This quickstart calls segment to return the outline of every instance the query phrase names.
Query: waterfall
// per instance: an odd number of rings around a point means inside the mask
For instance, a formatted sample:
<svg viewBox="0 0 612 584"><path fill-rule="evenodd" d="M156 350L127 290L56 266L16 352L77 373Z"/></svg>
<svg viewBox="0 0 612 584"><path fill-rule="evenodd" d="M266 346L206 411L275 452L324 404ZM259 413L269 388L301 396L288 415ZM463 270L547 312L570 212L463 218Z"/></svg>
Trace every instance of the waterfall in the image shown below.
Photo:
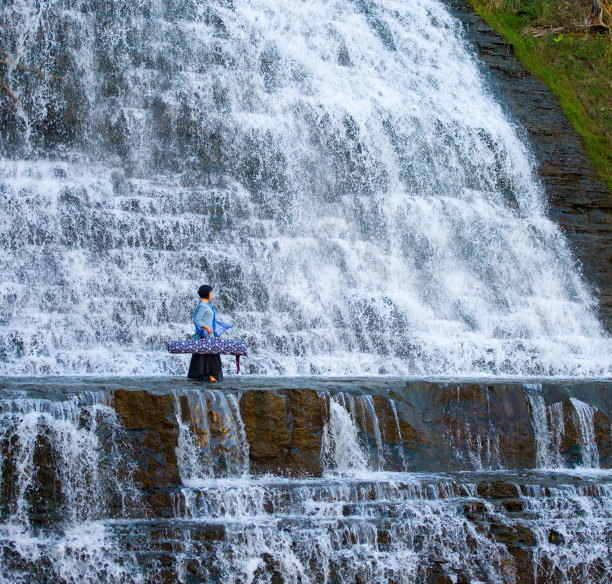
<svg viewBox="0 0 612 584"><path fill-rule="evenodd" d="M288 476L281 471L258 475L248 470L250 422L239 410L249 401L229 390L196 389L170 382L167 389L148 393L138 389L71 392L65 388L40 399L42 389L2 390L0 409L0 583L13 584L42 580L62 584L158 584L162 582L225 582L229 584L336 583L390 584L396 582L485 582L493 584L585 581L602 584L612 579L612 474L606 469L541 470L473 470L468 457L459 471L419 472L391 472L385 469L385 430L406 423L404 406L393 409L383 398L355 392L315 392L311 412L322 417L321 457L324 462L322 476ZM561 417L584 425L582 437L576 435L577 446L595 434L595 407L574 398L561 402L569 408ZM496 404L492 393L473 396L487 416L494 417ZM165 483L147 481L154 460L163 462ZM133 406L146 403L151 409L132 418ZM176 473L168 475L165 466L175 457ZM383 462L378 468L378 437L382 442ZM526 387L536 398L543 388Z"/></svg>
<svg viewBox="0 0 612 584"><path fill-rule="evenodd" d="M246 437L236 398L216 390L203 391L199 390L174 391L177 420L179 427L179 437L176 452L181 478L185 484L192 484L216 476L249 474L249 447ZM187 411L183 412L183 400Z"/></svg>
<svg viewBox="0 0 612 584"><path fill-rule="evenodd" d="M400 469L406 471L404 470L408 470L406 466L406 462L404 452L404 448L399 419L394 399L389 399L389 403L392 410L395 424L395 429L397 434L398 442L398 455L400 462Z"/></svg>
<svg viewBox="0 0 612 584"><path fill-rule="evenodd" d="M531 484L520 487L521 498L524 503L525 520L523 524L534 534L533 550L535 569L535 582L547 582L554 581L565 582L575 580L604 582L612 577L612 566L599 563L600 554L606 554L609 544L608 526L612 516L612 490L609 484L603 485L584 484L579 485L546 486L539 484ZM589 574L588 566L597 567L594 573ZM586 541L590 541L589 545L582 545Z"/></svg>
<svg viewBox="0 0 612 584"><path fill-rule="evenodd" d="M281 3L276 0L159 0L129 1L47 0L41 3L6 1L0 9L2 49L47 76L3 64L3 79L19 98L19 105L4 98L0 150L0 303L0 359L7 374L184 374L185 358L165 354L165 341L191 335L190 318L199 284L213 284L220 314L234 325L231 334L247 340L251 351L246 371L265 374L526 375L600 376L612 374L612 348L594 314L594 303L560 231L545 215L545 195L535 177L529 149L488 89L458 23L438 0Z"/></svg>
<svg viewBox="0 0 612 584"><path fill-rule="evenodd" d="M548 445L550 456L550 465L559 468L563 467L560 450L561 450L561 445L565 430L563 414L563 404L559 402L547 407L547 417L550 441Z"/></svg>
<svg viewBox="0 0 612 584"><path fill-rule="evenodd" d="M548 424L549 416L543 396L537 393L538 386L530 386L527 396L530 405L532 426L534 433L537 447L536 452L536 466L539 468L558 468L562 466L557 448L556 452L557 456L553 456L553 443L552 430ZM562 412L559 421L563 422Z"/></svg>
<svg viewBox="0 0 612 584"><path fill-rule="evenodd" d="M35 573L37 579L62 582L86 581L91 582L140 582L129 553L117 562L104 520L132 517L142 511L139 494L132 479L134 467L126 437L113 409L104 403L104 394L83 393L63 401L30 398L24 395L3 395L0 401L0 580L11 584L30 581Z"/></svg>
<svg viewBox="0 0 612 584"><path fill-rule="evenodd" d="M132 500L136 495L130 479L131 464L126 448L122 452L119 436L121 431L114 410L100 401L104 394L86 394L61 402L44 399L32 400L20 396L0 398L0 451L2 455L0 469L0 486L2 490L2 509L11 522L28 526L32 515L36 516L42 495L52 497L53 512L68 521L84 521L96 519L110 508L116 508L119 515L127 512L127 506L135 504ZM38 493L40 481L45 482L49 492Z"/></svg>

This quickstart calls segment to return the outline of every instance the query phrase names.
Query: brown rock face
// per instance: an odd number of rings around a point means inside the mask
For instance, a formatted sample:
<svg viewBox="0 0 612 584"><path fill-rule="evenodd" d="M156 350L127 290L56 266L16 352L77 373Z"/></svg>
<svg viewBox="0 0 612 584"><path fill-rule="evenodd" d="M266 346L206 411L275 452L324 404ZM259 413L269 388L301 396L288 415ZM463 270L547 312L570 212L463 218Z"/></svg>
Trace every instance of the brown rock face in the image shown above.
<svg viewBox="0 0 612 584"><path fill-rule="evenodd" d="M612 427L609 418L599 409L595 412L594 419L595 440L599 448L600 464L604 467L609 467L612 454Z"/></svg>
<svg viewBox="0 0 612 584"><path fill-rule="evenodd" d="M447 415L445 419L448 438L454 449L460 455L458 462L461 466L472 459L472 464L480 464L486 468L495 468L500 465L506 468L518 468L533 467L535 460L536 452L533 429L527 400L518 386L509 385L481 385L474 384L466 386L448 386L443 395ZM479 458L474 462L474 454Z"/></svg>
<svg viewBox="0 0 612 584"><path fill-rule="evenodd" d="M373 411L357 421L358 430L371 452L376 450L376 441L380 439L386 470L410 469L435 472L449 470L511 468L533 468L536 464L537 444L528 392L523 385L516 383L472 383L396 382L393 387L377 391L372 396ZM323 428L326 421L329 396L325 398L314 389L260 390L244 392L240 400L240 408L250 449L251 473L281 472L294 476L319 476L321 472L320 452ZM581 384L571 388L551 383L542 387L541 394L547 407L557 403L561 404L566 429L560 451L568 464L573 465L580 463L580 433L576 428L574 409L568 397L574 395L595 408L594 429L601 465L608 465L610 451L609 390L596 384Z"/></svg>
<svg viewBox="0 0 612 584"><path fill-rule="evenodd" d="M113 392L111 403L125 428L133 450L136 467L134 478L146 492L167 488L180 483L177 463L176 448L178 441L178 426L173 398L172 394L160 395L142 391L129 391L120 389Z"/></svg>
<svg viewBox="0 0 612 584"><path fill-rule="evenodd" d="M240 410L250 448L250 459L251 471L256 473L281 472L291 475L306 475L319 476L321 472L320 454L324 416L323 403L317 392L309 390L289 390L278 392L252 391L244 393L240 400Z"/></svg>
<svg viewBox="0 0 612 584"><path fill-rule="evenodd" d="M612 232L612 200L610 192L594 170L586 152L582 139L564 115L557 99L543 84L523 67L514 56L512 45L507 43L476 14L468 0L445 0L450 9L465 24L467 40L475 47L487 73L493 77L492 89L506 105L511 115L524 127L537 163L537 171L548 196L550 217L559 224L566 235L572 251L582 268L585 278L595 290L600 304L599 308L602 321L607 330L612 332L612 248L610 236Z"/></svg>

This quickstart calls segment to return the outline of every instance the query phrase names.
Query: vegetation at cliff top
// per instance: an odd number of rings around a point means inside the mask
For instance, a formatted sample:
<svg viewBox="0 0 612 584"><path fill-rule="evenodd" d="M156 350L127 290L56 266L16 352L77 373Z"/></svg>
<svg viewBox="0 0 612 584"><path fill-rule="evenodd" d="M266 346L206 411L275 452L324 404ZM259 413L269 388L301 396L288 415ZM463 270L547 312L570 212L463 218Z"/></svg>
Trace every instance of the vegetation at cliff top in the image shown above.
<svg viewBox="0 0 612 584"><path fill-rule="evenodd" d="M503 34L513 45L518 59L556 94L566 115L582 135L593 164L612 192L612 38L610 29L605 26L590 26L586 24L591 12L592 0L470 0L477 12L494 28ZM609 24L608 0L600 0L604 8L602 21Z"/></svg>

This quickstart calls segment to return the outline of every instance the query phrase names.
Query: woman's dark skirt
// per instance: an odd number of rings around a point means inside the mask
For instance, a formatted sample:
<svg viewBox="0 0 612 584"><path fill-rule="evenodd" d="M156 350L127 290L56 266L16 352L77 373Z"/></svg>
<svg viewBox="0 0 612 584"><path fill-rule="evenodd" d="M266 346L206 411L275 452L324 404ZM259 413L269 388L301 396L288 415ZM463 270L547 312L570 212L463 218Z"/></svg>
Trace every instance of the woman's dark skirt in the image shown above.
<svg viewBox="0 0 612 584"><path fill-rule="evenodd" d="M218 380L222 380L223 378L221 359L219 354L193 354L192 356L187 378L203 381L202 380L208 381L208 376L212 375Z"/></svg>

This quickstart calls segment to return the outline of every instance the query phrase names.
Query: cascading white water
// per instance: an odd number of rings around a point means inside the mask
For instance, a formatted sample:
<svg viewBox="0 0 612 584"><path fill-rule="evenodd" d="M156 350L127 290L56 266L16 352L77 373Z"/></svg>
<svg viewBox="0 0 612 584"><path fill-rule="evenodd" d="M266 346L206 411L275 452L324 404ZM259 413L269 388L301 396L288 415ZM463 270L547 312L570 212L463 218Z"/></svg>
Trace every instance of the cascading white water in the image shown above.
<svg viewBox="0 0 612 584"><path fill-rule="evenodd" d="M518 487L524 504L525 519L520 523L534 534L535 543L533 553L535 568L534 580L537 584L553 581L567 582L574 581L599 581L603 582L612 578L612 565L601 564L599 558L601 554L606 555L609 548L608 526L612 516L612 491L610 484L596 485L591 484L554 486L537 484L530 484ZM588 574L589 566L596 567L596 575Z"/></svg>
<svg viewBox="0 0 612 584"><path fill-rule="evenodd" d="M105 519L134 516L142 511L138 492L132 481L134 463L129 457L129 448L114 410L106 404L104 393L83 393L63 401L30 398L24 395L3 395L0 399L0 583L19 584L35 581L78 582L142 582L133 568L133 557L128 553L116 562Z"/></svg>
<svg viewBox="0 0 612 584"><path fill-rule="evenodd" d="M164 341L188 336L197 287L206 281L214 285L223 316L234 324L233 334L250 342L250 372L272 374L611 375L611 345L593 314L593 300L582 281L559 229L544 216L544 194L534 176L528 150L489 92L453 18L437 0L282 3L277 0L127 1L51 0L36 4L13 0L0 8L2 47L31 66L63 78L40 77L8 64L2 76L20 98L20 106L8 102L0 149L0 303L0 357L6 374L183 373L185 358L164 355Z"/></svg>
<svg viewBox="0 0 612 584"><path fill-rule="evenodd" d="M567 468L568 464L562 455L561 448L565 431L564 410L564 402L556 402L547 407L541 392L541 385L527 385L527 397L530 405L532 422L536 443L536 467L541 468L556 469ZM567 400L568 414L572 421L577 436L580 453L580 466L586 468L599 468L599 453L595 435L594 416L597 408L572 397Z"/></svg>
<svg viewBox="0 0 612 584"><path fill-rule="evenodd" d="M547 417L547 409L543 396L531 392L527 394L531 410L531 420L537 447L536 454L536 464L538 468L552 468L555 466L561 466L560 461L557 460L557 465L552 464L551 447L552 442Z"/></svg>

